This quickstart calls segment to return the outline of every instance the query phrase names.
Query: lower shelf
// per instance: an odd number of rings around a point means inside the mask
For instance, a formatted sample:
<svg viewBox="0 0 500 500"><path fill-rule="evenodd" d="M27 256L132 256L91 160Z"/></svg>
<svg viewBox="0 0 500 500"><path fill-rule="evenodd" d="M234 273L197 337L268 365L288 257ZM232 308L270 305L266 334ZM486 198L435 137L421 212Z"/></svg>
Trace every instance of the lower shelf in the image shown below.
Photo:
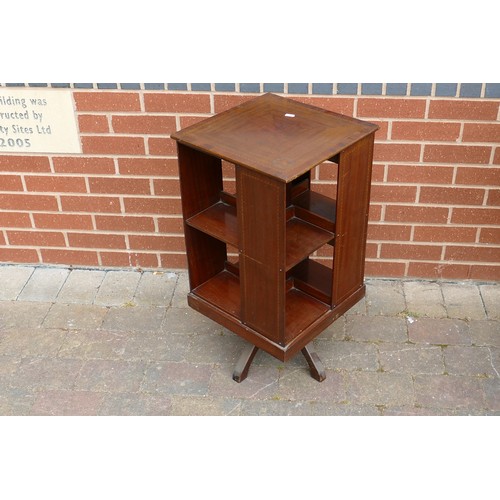
<svg viewBox="0 0 500 500"><path fill-rule="evenodd" d="M312 324L330 310L329 306L297 288L291 288L286 292L285 323L284 342L288 343L300 335ZM192 294L196 295L212 306L221 310L228 314L238 323L242 324L240 296L240 286L239 277L229 271L224 270L193 290Z"/></svg>

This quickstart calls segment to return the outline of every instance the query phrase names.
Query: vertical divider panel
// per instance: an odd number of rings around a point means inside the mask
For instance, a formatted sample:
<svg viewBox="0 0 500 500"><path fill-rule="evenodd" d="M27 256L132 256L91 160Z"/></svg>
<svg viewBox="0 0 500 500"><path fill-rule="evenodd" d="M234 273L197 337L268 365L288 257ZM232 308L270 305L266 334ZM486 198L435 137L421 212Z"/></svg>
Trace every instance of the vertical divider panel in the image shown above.
<svg viewBox="0 0 500 500"><path fill-rule="evenodd" d="M222 189L222 171L220 159L206 154L177 142L180 185L186 248L187 252L190 288L192 290L223 270L227 256L227 252L225 243L187 225L186 220L209 207L220 200L220 193Z"/></svg>
<svg viewBox="0 0 500 500"><path fill-rule="evenodd" d="M337 203L336 224L336 235L334 249L334 257L332 305L337 305L363 285L367 229L373 152L374 132L340 153L338 164Z"/></svg>
<svg viewBox="0 0 500 500"><path fill-rule="evenodd" d="M242 322L259 332L274 342L285 345L285 233L286 227L285 212L286 184L257 172L236 165L236 173L238 199L237 204L240 250L240 262L241 312Z"/></svg>

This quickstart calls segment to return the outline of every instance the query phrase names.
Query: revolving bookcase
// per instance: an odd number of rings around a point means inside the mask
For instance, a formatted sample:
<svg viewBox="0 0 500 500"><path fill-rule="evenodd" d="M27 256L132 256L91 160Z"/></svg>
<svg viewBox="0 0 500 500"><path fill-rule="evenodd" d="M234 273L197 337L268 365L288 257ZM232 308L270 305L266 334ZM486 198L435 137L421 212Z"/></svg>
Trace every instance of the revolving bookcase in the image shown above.
<svg viewBox="0 0 500 500"><path fill-rule="evenodd" d="M325 373L318 356L307 346L313 339L364 296L364 267L374 136L378 126L272 94L264 94L171 135L177 142L180 183L190 289L187 300L190 306L248 341L249 346L236 365L233 377L238 383L246 377L255 353L260 348L283 362L301 351L307 360L313 377L320 381L324 379ZM330 163L337 172L337 185L329 184L330 197L313 189L312 175L317 165ZM237 192L231 193L223 189L222 159L234 165ZM228 249L233 249L237 259L228 259ZM325 249L331 249L331 258L317 257L326 253Z"/></svg>

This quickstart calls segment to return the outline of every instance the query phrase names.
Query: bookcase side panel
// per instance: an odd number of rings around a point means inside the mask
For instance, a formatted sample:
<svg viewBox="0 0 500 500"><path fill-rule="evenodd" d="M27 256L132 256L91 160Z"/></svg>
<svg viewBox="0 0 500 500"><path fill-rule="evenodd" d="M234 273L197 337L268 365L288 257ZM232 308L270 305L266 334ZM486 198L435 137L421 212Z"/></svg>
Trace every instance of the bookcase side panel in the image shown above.
<svg viewBox="0 0 500 500"><path fill-rule="evenodd" d="M238 217L240 250L241 313L243 322L276 343L284 345L285 311L285 198L286 184L237 166L236 175L237 181L238 203L237 207Z"/></svg>

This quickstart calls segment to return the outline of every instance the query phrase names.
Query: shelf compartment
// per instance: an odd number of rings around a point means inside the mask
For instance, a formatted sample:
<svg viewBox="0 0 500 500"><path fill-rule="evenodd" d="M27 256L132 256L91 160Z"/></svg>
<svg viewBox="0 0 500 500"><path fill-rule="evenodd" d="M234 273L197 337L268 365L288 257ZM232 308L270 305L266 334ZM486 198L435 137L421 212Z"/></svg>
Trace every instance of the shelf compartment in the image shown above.
<svg viewBox="0 0 500 500"><path fill-rule="evenodd" d="M220 240L235 247L238 247L238 230L236 210L235 206L219 201L210 207L186 220L187 225L195 228Z"/></svg>
<svg viewBox="0 0 500 500"><path fill-rule="evenodd" d="M335 232L336 206L336 201L328 197L316 192L308 190L303 193L292 200L293 205L297 216L328 231Z"/></svg>
<svg viewBox="0 0 500 500"><path fill-rule="evenodd" d="M332 270L326 266L308 258L303 261L289 271L289 276L293 286L323 302L328 305L331 304L332 282Z"/></svg>
<svg viewBox="0 0 500 500"><path fill-rule="evenodd" d="M325 244L330 243L334 237L334 233L321 228L315 225L309 223L297 217L293 217L287 222L286 229L286 269L287 271L303 260L316 250Z"/></svg>

